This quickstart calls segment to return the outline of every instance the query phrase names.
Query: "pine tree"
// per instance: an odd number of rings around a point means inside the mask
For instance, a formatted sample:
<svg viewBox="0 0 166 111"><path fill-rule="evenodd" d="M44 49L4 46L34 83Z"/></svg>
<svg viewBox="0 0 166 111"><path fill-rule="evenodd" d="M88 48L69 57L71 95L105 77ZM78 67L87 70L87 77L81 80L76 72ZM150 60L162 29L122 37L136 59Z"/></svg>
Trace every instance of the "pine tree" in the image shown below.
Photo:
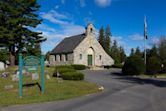
<svg viewBox="0 0 166 111"><path fill-rule="evenodd" d="M1 46L10 48L9 49L10 55L10 61L11 65L14 65L15 57L16 53L22 52L22 49L26 48L27 45L31 43L32 44L39 43L44 41L47 40L43 38L39 32L32 31L31 28L35 28L37 25L41 23L41 21L36 13L36 11L38 11L40 7L40 6L37 2L37 0L1 0L0 3L0 34L0 39L2 40L0 43Z"/></svg>
<svg viewBox="0 0 166 111"><path fill-rule="evenodd" d="M166 73L166 37L162 37L160 40L159 49L159 56L161 61L162 67L162 73Z"/></svg>
<svg viewBox="0 0 166 111"><path fill-rule="evenodd" d="M113 45L112 45L110 54L113 59L115 60L115 64L118 63L120 63L120 56L118 48L118 45L116 40L114 40Z"/></svg>
<svg viewBox="0 0 166 111"><path fill-rule="evenodd" d="M134 55L138 56L142 58L142 54L139 47L137 47Z"/></svg>
<svg viewBox="0 0 166 111"><path fill-rule="evenodd" d="M158 54L158 50L156 46L157 45L153 45L152 49L150 49L148 57L152 57L153 56L158 57L159 55Z"/></svg>
<svg viewBox="0 0 166 111"><path fill-rule="evenodd" d="M105 50L105 40L104 33L104 29L105 28L101 27L99 33L98 41Z"/></svg>
<svg viewBox="0 0 166 111"><path fill-rule="evenodd" d="M124 49L121 45L119 48L120 59L119 57L120 60L120 64L121 63L125 62L126 56Z"/></svg>
<svg viewBox="0 0 166 111"><path fill-rule="evenodd" d="M131 51L130 56L133 56L135 53L134 48L132 48Z"/></svg>
<svg viewBox="0 0 166 111"><path fill-rule="evenodd" d="M110 27L108 26L106 27L105 36L105 50L107 53L108 54L110 53L110 49L111 45L110 47L111 38L112 34L111 36Z"/></svg>

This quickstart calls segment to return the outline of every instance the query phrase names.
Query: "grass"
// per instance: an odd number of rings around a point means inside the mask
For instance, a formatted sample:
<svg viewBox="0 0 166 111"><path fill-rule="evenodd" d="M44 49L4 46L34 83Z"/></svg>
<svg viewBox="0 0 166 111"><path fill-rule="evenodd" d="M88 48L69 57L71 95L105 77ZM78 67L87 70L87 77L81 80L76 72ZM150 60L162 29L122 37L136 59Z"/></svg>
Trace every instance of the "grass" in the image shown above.
<svg viewBox="0 0 166 111"><path fill-rule="evenodd" d="M58 82L57 78L53 78L52 75L54 68L45 68L46 74L49 74L51 78L52 79L45 79L45 93L43 96L37 86L29 87L23 87L23 97L21 98L19 98L19 93L18 82L15 82L11 81L11 77L5 78L0 78L0 106L5 106L19 104L37 103L42 102L52 101L63 100L77 97L89 94L98 92L98 86L95 84L84 81L69 81L63 80L63 82ZM31 76L25 76L27 77L23 77L23 84L28 83L37 82L31 80ZM15 87L13 88L8 90L4 88L6 85L12 85ZM7 69L8 72L13 73L11 72L17 68L14 68L16 67ZM39 83L41 82L39 81L38 81Z"/></svg>
<svg viewBox="0 0 166 111"><path fill-rule="evenodd" d="M153 75L149 75L145 74L147 75L143 74L142 75L138 75L138 77L149 78L162 78L160 79L165 78L166 78L166 74L159 74Z"/></svg>

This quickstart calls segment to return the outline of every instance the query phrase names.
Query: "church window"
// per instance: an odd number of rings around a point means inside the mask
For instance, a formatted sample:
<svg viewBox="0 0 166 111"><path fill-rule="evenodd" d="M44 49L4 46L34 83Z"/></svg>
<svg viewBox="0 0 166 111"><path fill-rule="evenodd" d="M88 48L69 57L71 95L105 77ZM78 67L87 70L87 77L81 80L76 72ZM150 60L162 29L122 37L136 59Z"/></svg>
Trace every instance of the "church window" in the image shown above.
<svg viewBox="0 0 166 111"><path fill-rule="evenodd" d="M55 62L56 60L56 54L55 56Z"/></svg>
<svg viewBox="0 0 166 111"><path fill-rule="evenodd" d="M80 54L80 61L82 58L82 54Z"/></svg>
<svg viewBox="0 0 166 111"><path fill-rule="evenodd" d="M101 54L100 56L99 54L99 60L103 59L102 58Z"/></svg>
<svg viewBox="0 0 166 111"><path fill-rule="evenodd" d="M91 34L93 31L93 29L91 27L90 30Z"/></svg>
<svg viewBox="0 0 166 111"><path fill-rule="evenodd" d="M68 56L69 55L65 54L65 60L68 61Z"/></svg>
<svg viewBox="0 0 166 111"><path fill-rule="evenodd" d="M62 61L62 54L60 54L60 61Z"/></svg>

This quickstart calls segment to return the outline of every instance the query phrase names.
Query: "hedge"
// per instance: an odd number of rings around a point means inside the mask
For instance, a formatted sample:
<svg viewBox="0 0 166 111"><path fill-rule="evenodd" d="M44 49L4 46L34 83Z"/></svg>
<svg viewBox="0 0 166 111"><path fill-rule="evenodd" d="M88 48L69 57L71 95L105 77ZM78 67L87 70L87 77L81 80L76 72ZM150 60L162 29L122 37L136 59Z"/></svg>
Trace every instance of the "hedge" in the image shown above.
<svg viewBox="0 0 166 111"><path fill-rule="evenodd" d="M78 72L67 72L65 73L64 73L60 76L65 80L84 80L84 75L82 73Z"/></svg>
<svg viewBox="0 0 166 111"><path fill-rule="evenodd" d="M74 65L70 65L76 70L85 70L86 68L86 66L84 65L76 64Z"/></svg>
<svg viewBox="0 0 166 111"><path fill-rule="evenodd" d="M57 72L59 72L60 76L58 76L65 80L83 80L84 79L84 75L81 73L76 71L76 68L78 70L79 68L79 70L83 69L83 66L82 65L76 66L78 65L74 65L74 67L70 65L64 65L60 66L56 66L53 74L53 77L57 77Z"/></svg>
<svg viewBox="0 0 166 111"><path fill-rule="evenodd" d="M121 64L116 64L112 65L112 68L123 68L123 65Z"/></svg>
<svg viewBox="0 0 166 111"><path fill-rule="evenodd" d="M57 77L57 73L58 71L61 77L61 74L68 72L75 72L75 70L71 68L72 69L66 68L58 68L60 69L56 68L55 69L53 75L53 77Z"/></svg>

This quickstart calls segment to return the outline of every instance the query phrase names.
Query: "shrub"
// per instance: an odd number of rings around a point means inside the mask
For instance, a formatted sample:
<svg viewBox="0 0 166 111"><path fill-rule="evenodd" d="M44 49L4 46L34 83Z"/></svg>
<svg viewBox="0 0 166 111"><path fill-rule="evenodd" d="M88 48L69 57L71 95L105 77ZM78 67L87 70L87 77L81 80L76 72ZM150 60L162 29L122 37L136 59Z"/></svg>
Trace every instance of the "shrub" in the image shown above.
<svg viewBox="0 0 166 111"><path fill-rule="evenodd" d="M108 66L104 66L105 69L108 69L112 67L113 66L106 65Z"/></svg>
<svg viewBox="0 0 166 111"><path fill-rule="evenodd" d="M122 69L123 74L128 75L139 75L143 73L144 73L145 70L145 66L143 61L141 57L135 56L130 56L132 57L128 57Z"/></svg>
<svg viewBox="0 0 166 111"><path fill-rule="evenodd" d="M84 80L84 75L82 73L78 72L68 72L64 73L61 75L64 80Z"/></svg>
<svg viewBox="0 0 166 111"><path fill-rule="evenodd" d="M121 64L116 64L112 65L112 68L122 68L124 66Z"/></svg>
<svg viewBox="0 0 166 111"><path fill-rule="evenodd" d="M161 69L160 73L166 73L166 60L164 60L163 62L162 60L162 65L163 65Z"/></svg>
<svg viewBox="0 0 166 111"><path fill-rule="evenodd" d="M161 68L159 59L157 57L153 56L154 57L151 57L148 59L146 68L147 74L157 74L160 70Z"/></svg>
<svg viewBox="0 0 166 111"><path fill-rule="evenodd" d="M61 74L68 72L75 72L75 70L73 69L63 68L59 68L61 69L56 69L54 72L53 77L57 77L57 73L58 71L61 77Z"/></svg>
<svg viewBox="0 0 166 111"><path fill-rule="evenodd" d="M70 65L65 65L61 66L56 66L53 74L53 77L57 77L57 70L59 73L61 78L63 78L65 80L83 80L84 79L84 75L81 73L76 71L75 68L74 68ZM80 66L79 69L81 69Z"/></svg>
<svg viewBox="0 0 166 111"><path fill-rule="evenodd" d="M74 68L70 65L61 65L54 67L57 69L65 68L72 69Z"/></svg>
<svg viewBox="0 0 166 111"><path fill-rule="evenodd" d="M84 65L76 64L74 65L70 65L76 70L85 70L86 68L86 66Z"/></svg>
<svg viewBox="0 0 166 111"><path fill-rule="evenodd" d="M73 67L69 65L63 65L59 66L56 66L54 70L53 77L57 77L57 71L61 74L67 72L74 72L75 71Z"/></svg>

